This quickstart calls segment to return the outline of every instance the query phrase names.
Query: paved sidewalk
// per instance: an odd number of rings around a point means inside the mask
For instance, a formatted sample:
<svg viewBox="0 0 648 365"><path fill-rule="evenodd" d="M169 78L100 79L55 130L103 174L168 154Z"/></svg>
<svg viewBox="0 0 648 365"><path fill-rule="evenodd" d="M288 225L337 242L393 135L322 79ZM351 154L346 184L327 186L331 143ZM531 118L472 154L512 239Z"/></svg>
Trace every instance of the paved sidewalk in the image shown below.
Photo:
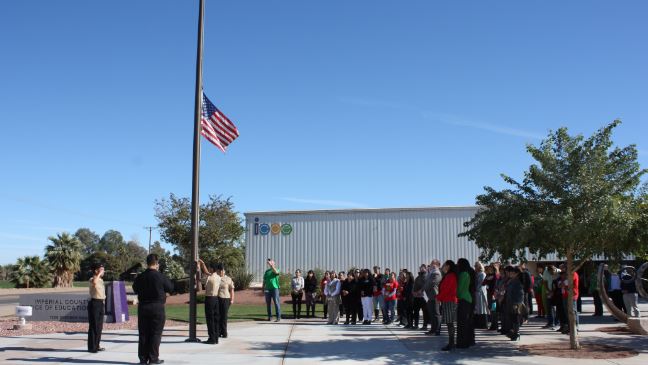
<svg viewBox="0 0 648 365"><path fill-rule="evenodd" d="M283 321L279 323L269 322L247 322L230 324L230 338L221 340L219 346L184 342L187 336L187 326L165 329L160 357L168 364L209 364L218 362L224 364L310 364L317 363L340 364L455 364L543 364L568 361L572 365L620 364L635 365L648 363L648 337L602 333L594 329L615 325L609 317L596 318L585 316L581 332L584 341L593 341L613 345L621 345L637 349L641 354L632 358L611 360L578 360L528 356L517 349L518 343L511 342L503 336L486 331L478 331L477 345L469 350L457 350L447 354L438 350L446 343L446 336L434 337L425 336L419 331L410 331L395 327L374 324L370 326L328 326L321 320ZM85 333L73 333L0 338L0 364L13 364L75 363L80 364L118 364L137 363L137 332L130 330L105 332L102 345L107 348L106 352L91 354L86 352ZM520 344L542 343L557 341L568 341L568 337L539 328L543 323L538 321L526 326ZM199 326L199 336L205 337L205 326Z"/></svg>

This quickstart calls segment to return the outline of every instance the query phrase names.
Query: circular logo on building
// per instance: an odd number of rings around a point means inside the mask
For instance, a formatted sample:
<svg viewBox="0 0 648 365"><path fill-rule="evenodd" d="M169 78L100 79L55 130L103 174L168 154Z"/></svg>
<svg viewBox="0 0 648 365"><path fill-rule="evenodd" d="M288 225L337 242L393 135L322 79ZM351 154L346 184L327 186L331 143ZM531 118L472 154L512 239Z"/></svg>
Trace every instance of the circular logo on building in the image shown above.
<svg viewBox="0 0 648 365"><path fill-rule="evenodd" d="M281 228L280 224L276 223L273 223L271 226L271 232L273 235L277 235L281 232Z"/></svg>
<svg viewBox="0 0 648 365"><path fill-rule="evenodd" d="M259 233L262 235L267 235L270 231L270 227L268 224L264 223L259 225Z"/></svg>
<svg viewBox="0 0 648 365"><path fill-rule="evenodd" d="M293 229L293 227L289 224L283 224L281 227L281 233L284 235L289 235L292 233Z"/></svg>

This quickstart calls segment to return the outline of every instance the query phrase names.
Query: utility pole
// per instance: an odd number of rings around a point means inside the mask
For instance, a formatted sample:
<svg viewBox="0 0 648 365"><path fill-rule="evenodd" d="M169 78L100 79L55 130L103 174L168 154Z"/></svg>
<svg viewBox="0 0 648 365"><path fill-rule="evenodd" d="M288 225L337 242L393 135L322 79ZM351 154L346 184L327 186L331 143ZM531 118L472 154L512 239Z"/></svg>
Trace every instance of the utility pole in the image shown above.
<svg viewBox="0 0 648 365"><path fill-rule="evenodd" d="M151 226L147 226L143 228L146 229L149 231L149 236L148 251L149 255L151 252L151 244L152 234L152 230L156 228L157 227Z"/></svg>

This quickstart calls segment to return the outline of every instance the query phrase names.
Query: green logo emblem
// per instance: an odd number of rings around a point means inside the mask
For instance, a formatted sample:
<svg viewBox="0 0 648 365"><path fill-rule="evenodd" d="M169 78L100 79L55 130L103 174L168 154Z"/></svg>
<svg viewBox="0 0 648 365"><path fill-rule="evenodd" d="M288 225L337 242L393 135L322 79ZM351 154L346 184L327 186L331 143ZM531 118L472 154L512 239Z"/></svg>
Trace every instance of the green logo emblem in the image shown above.
<svg viewBox="0 0 648 365"><path fill-rule="evenodd" d="M289 224L283 224L281 227L281 233L284 235L289 235L292 233L293 229L293 227Z"/></svg>

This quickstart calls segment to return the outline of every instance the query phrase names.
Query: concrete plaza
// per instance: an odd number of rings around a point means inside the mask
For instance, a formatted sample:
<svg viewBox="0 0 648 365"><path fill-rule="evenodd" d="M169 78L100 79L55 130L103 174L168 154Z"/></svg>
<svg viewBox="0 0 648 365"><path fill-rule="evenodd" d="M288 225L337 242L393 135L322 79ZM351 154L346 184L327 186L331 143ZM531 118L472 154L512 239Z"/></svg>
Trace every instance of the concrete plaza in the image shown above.
<svg viewBox="0 0 648 365"><path fill-rule="evenodd" d="M440 348L446 343L445 330L442 336L425 336L419 331L405 330L397 327L379 325L333 326L325 325L322 319L296 321L284 319L281 323L267 322L243 322L230 324L229 338L221 340L220 345L208 345L200 343L184 343L187 336L187 326L165 329L160 357L168 364L289 364L293 365L318 363L339 364L471 364L544 364L568 361L572 364L648 364L648 336L604 333L595 329L602 327L619 326L608 316L602 318L585 315L582 320L581 333L583 342L593 342L634 348L639 352L638 356L623 359L605 360L595 360L561 359L529 355L517 349L519 345L564 341L568 341L568 337L540 328L544 323L536 320L525 326L521 341L517 343L490 331L477 330L477 345L467 350L456 350L449 353L441 352ZM96 354L86 353L85 333L64 333L15 337L0 337L0 364L76 363L81 364L120 364L137 363L137 332L133 330L105 331L102 344L107 350ZM205 326L199 326L199 336L205 339Z"/></svg>

